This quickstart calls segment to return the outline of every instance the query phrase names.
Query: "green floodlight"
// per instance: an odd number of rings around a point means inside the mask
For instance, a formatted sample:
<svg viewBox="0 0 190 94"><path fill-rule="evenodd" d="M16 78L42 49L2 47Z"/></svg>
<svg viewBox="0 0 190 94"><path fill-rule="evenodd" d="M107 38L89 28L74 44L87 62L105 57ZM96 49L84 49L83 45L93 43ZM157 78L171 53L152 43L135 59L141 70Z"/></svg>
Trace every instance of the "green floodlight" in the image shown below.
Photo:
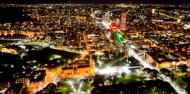
<svg viewBox="0 0 190 94"><path fill-rule="evenodd" d="M118 41L121 43L124 43L124 39L122 34L118 33L116 33Z"/></svg>

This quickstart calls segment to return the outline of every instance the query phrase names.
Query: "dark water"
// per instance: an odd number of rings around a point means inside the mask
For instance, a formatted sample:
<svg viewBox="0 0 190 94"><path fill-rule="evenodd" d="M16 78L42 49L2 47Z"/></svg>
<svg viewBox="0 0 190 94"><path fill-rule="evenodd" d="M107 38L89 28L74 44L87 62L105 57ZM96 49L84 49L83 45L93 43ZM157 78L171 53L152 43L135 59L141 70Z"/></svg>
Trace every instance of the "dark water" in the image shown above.
<svg viewBox="0 0 190 94"><path fill-rule="evenodd" d="M12 22L12 23L16 22L20 22L27 21L31 20L30 17L28 17L26 16L27 12L23 12L23 8L18 8L12 7L10 8L0 8L0 23L5 23Z"/></svg>

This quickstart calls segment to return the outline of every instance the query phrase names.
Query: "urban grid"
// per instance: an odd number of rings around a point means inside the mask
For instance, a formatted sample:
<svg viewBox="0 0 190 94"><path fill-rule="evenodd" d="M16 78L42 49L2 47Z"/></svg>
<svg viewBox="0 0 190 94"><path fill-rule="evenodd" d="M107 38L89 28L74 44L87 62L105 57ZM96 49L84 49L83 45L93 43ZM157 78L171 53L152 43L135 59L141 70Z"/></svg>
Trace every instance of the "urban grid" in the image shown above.
<svg viewBox="0 0 190 94"><path fill-rule="evenodd" d="M69 2L62 4L20 4L4 3L0 4L0 89L0 94L190 94L190 4L135 4L131 3L103 4L79 4Z"/></svg>

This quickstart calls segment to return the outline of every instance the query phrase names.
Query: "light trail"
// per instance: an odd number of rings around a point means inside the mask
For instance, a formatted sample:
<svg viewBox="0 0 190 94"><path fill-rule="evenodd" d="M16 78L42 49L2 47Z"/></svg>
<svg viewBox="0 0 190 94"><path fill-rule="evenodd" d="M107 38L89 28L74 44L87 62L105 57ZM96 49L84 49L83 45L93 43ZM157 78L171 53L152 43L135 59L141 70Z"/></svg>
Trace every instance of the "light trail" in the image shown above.
<svg viewBox="0 0 190 94"><path fill-rule="evenodd" d="M141 65L144 65L142 66L147 67L151 69L155 69L160 73L160 69L151 65L152 64L147 63L146 60L145 60L140 56L139 55L139 54L135 52L132 48L129 47L129 54L131 55L141 63ZM178 94L188 94L185 90L181 88L174 82L168 77L164 76L166 75L161 74L159 75L162 79L170 84L175 90ZM109 27L110 23L103 21L102 24L106 27L104 28L109 28L108 25ZM105 69L101 70L100 68L100 73L102 71L108 71L109 70L110 71L109 67L107 70ZM109 72L105 72L104 74L109 74Z"/></svg>
<svg viewBox="0 0 190 94"><path fill-rule="evenodd" d="M147 68L147 67L151 69L155 69L159 71L159 69L155 67L154 67L148 63L144 60L143 60L141 56L140 56L131 48L129 48L129 52L128 53L134 57L136 59L146 68Z"/></svg>
<svg viewBox="0 0 190 94"><path fill-rule="evenodd" d="M160 74L159 75L162 79L164 81L168 82L175 90L178 94L189 94L185 91L187 90L184 90L184 89L180 87L168 77L162 74L161 73L159 68L155 67L148 63L144 60L143 59L142 57L137 54L139 53L137 53L131 48L129 48L129 54L131 55L136 59L145 67L147 67L151 69L156 69Z"/></svg>
<svg viewBox="0 0 190 94"><path fill-rule="evenodd" d="M83 85L82 81L79 85L79 87L77 91L78 92L80 92Z"/></svg>
<svg viewBox="0 0 190 94"><path fill-rule="evenodd" d="M77 92L76 88L74 86L73 81L69 80L68 82L75 93L76 92Z"/></svg>

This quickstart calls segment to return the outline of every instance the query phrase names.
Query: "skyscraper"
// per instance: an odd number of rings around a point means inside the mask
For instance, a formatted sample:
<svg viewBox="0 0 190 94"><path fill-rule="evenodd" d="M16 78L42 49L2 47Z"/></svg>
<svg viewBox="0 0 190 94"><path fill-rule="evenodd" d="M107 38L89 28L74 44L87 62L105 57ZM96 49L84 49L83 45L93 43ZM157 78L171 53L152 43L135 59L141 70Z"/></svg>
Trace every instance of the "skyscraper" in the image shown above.
<svg viewBox="0 0 190 94"><path fill-rule="evenodd" d="M31 16L33 17L31 18L34 18L38 20L39 20L39 14L37 9L33 9L32 12Z"/></svg>
<svg viewBox="0 0 190 94"><path fill-rule="evenodd" d="M125 12L121 14L120 29L121 30L125 30L126 28L126 16L127 16Z"/></svg>

